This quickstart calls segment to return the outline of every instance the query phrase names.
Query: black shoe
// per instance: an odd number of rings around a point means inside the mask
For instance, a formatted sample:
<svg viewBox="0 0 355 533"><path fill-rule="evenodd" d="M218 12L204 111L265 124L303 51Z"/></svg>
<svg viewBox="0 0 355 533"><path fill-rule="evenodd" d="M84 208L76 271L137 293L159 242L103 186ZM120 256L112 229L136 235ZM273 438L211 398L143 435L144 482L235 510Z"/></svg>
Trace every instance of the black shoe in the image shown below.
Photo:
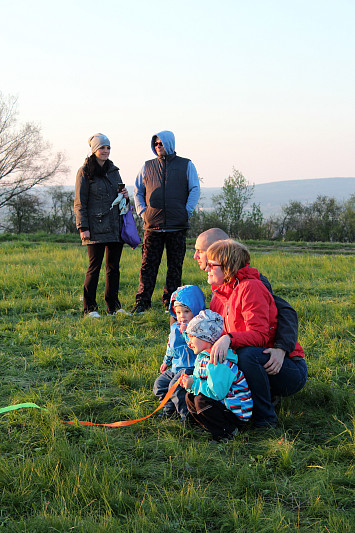
<svg viewBox="0 0 355 533"><path fill-rule="evenodd" d="M197 427L195 426L201 427L198 423L192 416L193 415L186 415L188 416L181 417L181 422L183 427L186 428Z"/></svg>
<svg viewBox="0 0 355 533"><path fill-rule="evenodd" d="M277 429L278 425L277 423L273 423L257 424L254 423L251 427L252 430L260 431L264 431Z"/></svg>
<svg viewBox="0 0 355 533"><path fill-rule="evenodd" d="M281 396L276 395L271 397L271 402L275 408L281 401Z"/></svg>
<svg viewBox="0 0 355 533"><path fill-rule="evenodd" d="M157 418L160 420L175 419L177 418L177 414L176 411L170 412L163 411L157 415Z"/></svg>
<svg viewBox="0 0 355 533"><path fill-rule="evenodd" d="M145 305L141 303L137 303L133 309L131 311L131 315L140 314L142 314L146 312L151 307L146 305Z"/></svg>
<svg viewBox="0 0 355 533"><path fill-rule="evenodd" d="M228 433L223 436L214 437L212 441L212 443L219 443L217 444L224 443L230 441L239 434L239 431L237 427L233 432L229 433Z"/></svg>

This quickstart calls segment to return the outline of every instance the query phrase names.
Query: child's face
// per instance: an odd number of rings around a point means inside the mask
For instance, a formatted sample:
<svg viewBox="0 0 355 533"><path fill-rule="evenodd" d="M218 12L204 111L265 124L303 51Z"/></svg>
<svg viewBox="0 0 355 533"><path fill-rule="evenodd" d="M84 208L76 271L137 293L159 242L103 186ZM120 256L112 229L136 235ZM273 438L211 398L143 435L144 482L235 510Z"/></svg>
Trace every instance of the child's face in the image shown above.
<svg viewBox="0 0 355 533"><path fill-rule="evenodd" d="M188 335L189 339L188 345L193 351L195 355L196 355L203 351L203 350L210 349L212 345L211 343L197 337Z"/></svg>
<svg viewBox="0 0 355 533"><path fill-rule="evenodd" d="M191 310L189 308L181 306L175 306L174 309L176 314L177 320L178 323L183 324L188 324L191 320L193 318L193 314Z"/></svg>

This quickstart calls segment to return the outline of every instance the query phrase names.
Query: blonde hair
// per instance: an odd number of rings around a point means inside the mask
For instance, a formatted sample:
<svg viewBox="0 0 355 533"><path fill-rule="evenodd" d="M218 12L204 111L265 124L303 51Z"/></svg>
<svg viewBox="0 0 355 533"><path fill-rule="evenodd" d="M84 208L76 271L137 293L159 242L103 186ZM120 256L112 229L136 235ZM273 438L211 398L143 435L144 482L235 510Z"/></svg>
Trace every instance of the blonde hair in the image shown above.
<svg viewBox="0 0 355 533"><path fill-rule="evenodd" d="M181 307L184 308L189 311L191 311L190 307L185 304L184 304L177 300L174 300L173 303L173 307L176 312L175 308L177 307Z"/></svg>
<svg viewBox="0 0 355 533"><path fill-rule="evenodd" d="M238 270L244 267L250 263L250 254L246 246L232 239L228 239L226 240L220 240L210 245L207 251L207 258L210 260L215 260L220 264L224 274L224 279L225 283L229 283L235 276Z"/></svg>

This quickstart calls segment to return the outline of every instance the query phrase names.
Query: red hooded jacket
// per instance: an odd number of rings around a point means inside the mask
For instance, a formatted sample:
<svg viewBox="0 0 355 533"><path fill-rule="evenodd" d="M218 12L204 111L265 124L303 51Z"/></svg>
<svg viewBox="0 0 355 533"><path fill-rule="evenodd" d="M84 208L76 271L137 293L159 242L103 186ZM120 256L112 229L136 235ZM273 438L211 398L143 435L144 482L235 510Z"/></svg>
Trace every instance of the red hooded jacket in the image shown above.
<svg viewBox="0 0 355 533"><path fill-rule="evenodd" d="M218 287L212 286L214 295L211 301L210 309L222 315L224 322L224 333L231 337L231 347L235 350L239 347L251 346L266 347L273 347L277 325L277 309L273 297L260 280L258 270L247 265L238 271L235 279L228 284L224 284ZM304 351L297 341L295 349L289 356L295 356L304 357Z"/></svg>

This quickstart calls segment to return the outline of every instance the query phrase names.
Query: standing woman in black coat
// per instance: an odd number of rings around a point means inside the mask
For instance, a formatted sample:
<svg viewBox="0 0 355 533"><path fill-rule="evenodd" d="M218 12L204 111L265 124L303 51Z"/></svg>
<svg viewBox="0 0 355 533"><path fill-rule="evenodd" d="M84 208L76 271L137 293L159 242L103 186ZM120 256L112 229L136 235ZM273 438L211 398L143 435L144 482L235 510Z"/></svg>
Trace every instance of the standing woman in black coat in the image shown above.
<svg viewBox="0 0 355 533"><path fill-rule="evenodd" d="M128 192L122 182L118 169L109 158L110 152L110 141L105 135L98 133L88 139L92 154L86 158L84 165L79 169L76 178L74 208L77 228L80 232L82 244L87 245L89 264L86 274L83 290L83 306L84 314L93 318L100 318L96 301L96 294L100 271L104 255L106 251L106 267L105 300L108 314L114 315L121 307L118 297L119 281L120 275L119 264L123 246L123 242L121 238L122 220L122 207L128 200ZM119 193L122 193L124 200L119 204L112 206Z"/></svg>

